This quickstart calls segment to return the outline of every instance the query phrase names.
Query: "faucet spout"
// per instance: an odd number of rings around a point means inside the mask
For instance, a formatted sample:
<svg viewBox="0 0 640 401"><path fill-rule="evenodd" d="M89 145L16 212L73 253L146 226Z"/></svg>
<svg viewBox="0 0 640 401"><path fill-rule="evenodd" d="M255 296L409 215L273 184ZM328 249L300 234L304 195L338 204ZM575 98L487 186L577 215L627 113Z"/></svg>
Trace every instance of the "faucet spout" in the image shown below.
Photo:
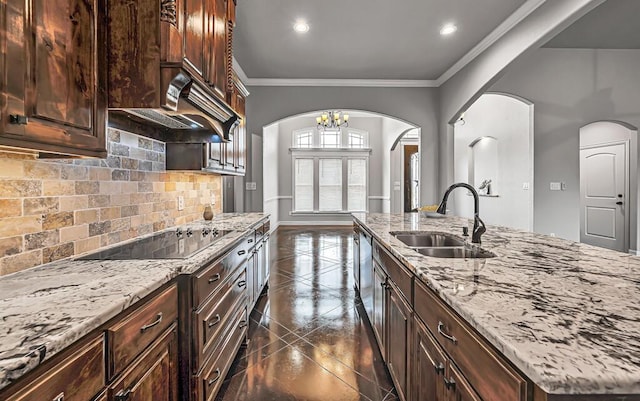
<svg viewBox="0 0 640 401"><path fill-rule="evenodd" d="M449 195L454 189L462 187L468 189L472 194L474 198L474 223L472 235L472 243L481 244L481 237L486 231L486 227L479 215L479 196L474 187L466 183L455 183L447 189L437 210L437 213L444 214L446 213L447 203Z"/></svg>

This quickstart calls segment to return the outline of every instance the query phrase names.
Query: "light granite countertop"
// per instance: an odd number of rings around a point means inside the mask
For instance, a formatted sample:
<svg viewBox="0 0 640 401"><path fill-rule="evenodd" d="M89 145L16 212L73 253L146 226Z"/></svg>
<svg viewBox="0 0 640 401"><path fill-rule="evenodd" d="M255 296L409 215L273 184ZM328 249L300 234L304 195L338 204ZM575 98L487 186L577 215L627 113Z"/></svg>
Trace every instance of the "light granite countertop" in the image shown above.
<svg viewBox="0 0 640 401"><path fill-rule="evenodd" d="M120 260L108 261L67 259L29 269L0 278L0 389L5 387L104 323L125 309L179 275L192 273L216 258L232 244L249 233L250 229L269 217L263 213L243 213L239 214L219 214L211 223L197 222L182 226L196 228L207 225L231 232L204 250L187 259L141 260Z"/></svg>
<svg viewBox="0 0 640 401"><path fill-rule="evenodd" d="M625 254L557 238L501 227L488 226L482 238L482 248L494 252L498 257L487 259L445 259L422 256L395 238L390 232L401 231L435 231L461 235L461 226L470 224L469 220L453 217L438 219L421 217L417 214L396 215L382 214L354 214L354 218L370 231L377 240L403 262L423 282L432 289L462 317L537 385L549 394L640 394L640 258Z"/></svg>

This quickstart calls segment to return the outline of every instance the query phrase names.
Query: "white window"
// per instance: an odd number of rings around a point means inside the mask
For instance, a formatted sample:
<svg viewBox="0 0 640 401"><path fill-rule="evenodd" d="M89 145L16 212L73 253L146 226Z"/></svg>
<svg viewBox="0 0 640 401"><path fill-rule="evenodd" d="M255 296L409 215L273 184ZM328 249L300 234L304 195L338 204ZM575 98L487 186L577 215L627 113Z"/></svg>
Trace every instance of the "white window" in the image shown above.
<svg viewBox="0 0 640 401"><path fill-rule="evenodd" d="M347 195L348 211L366 211L367 199L367 159L348 159L348 172Z"/></svg>
<svg viewBox="0 0 640 401"><path fill-rule="evenodd" d="M335 130L328 130L320 131L320 148L341 148L341 129Z"/></svg>
<svg viewBox="0 0 640 401"><path fill-rule="evenodd" d="M368 132L350 128L343 133L340 129L334 130L319 130L313 127L293 131L293 146L290 150L292 155L293 181L293 212L306 213L341 213L367 211L368 201L368 170L370 150L368 146Z"/></svg>
<svg viewBox="0 0 640 401"><path fill-rule="evenodd" d="M314 211L314 159L299 158L294 161L294 180L295 184L294 193L294 206L297 211Z"/></svg>
<svg viewBox="0 0 640 401"><path fill-rule="evenodd" d="M319 205L318 209L321 211L343 211L342 186L342 166L343 162L341 158L333 159L327 159L321 158L319 161Z"/></svg>
<svg viewBox="0 0 640 401"><path fill-rule="evenodd" d="M294 148L313 148L313 130L303 130L294 132Z"/></svg>
<svg viewBox="0 0 640 401"><path fill-rule="evenodd" d="M366 146L366 137L364 132L359 132L351 130L348 133L348 147L351 148L365 148Z"/></svg>

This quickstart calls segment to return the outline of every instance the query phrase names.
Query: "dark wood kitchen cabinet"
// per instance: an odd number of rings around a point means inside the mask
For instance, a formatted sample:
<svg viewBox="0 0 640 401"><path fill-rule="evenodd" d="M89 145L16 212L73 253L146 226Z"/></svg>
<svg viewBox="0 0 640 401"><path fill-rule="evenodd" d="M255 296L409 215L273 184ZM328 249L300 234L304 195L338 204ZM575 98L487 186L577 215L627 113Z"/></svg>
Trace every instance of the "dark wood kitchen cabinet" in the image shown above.
<svg viewBox="0 0 640 401"><path fill-rule="evenodd" d="M178 352L177 327L175 323L138 357L108 389L108 399L114 401L178 401Z"/></svg>
<svg viewBox="0 0 640 401"><path fill-rule="evenodd" d="M371 319L371 324L379 347L382 355L383 359L387 360L387 350L385 346L385 342L387 337L386 333L387 323L387 304L388 292L387 275L383 268L374 259L373 264L373 307Z"/></svg>
<svg viewBox="0 0 640 401"><path fill-rule="evenodd" d="M413 336L412 327L412 311L393 282L390 282L387 286L388 290L387 325L388 334L386 347L387 359L387 365L394 382L396 389L401 400L408 400L411 371L411 344Z"/></svg>
<svg viewBox="0 0 640 401"><path fill-rule="evenodd" d="M199 77L211 87L220 99L226 100L227 92L227 85L230 80L227 60L232 50L232 33L235 22L235 0L183 0L185 4L184 61L191 73Z"/></svg>
<svg viewBox="0 0 640 401"><path fill-rule="evenodd" d="M47 154L106 157L106 117L107 91L106 48L103 44L106 36L106 0L42 0L16 1L0 0L0 6L2 35L0 35L0 56L3 67L0 77L1 101L0 145L38 151Z"/></svg>
<svg viewBox="0 0 640 401"><path fill-rule="evenodd" d="M82 345L73 347L63 354L37 369L43 373L34 372L35 376L32 380L26 379L22 389L6 398L0 393L0 399L8 401L37 401L42 400L87 401L92 399L103 388L105 381L103 351L103 339L101 335Z"/></svg>
<svg viewBox="0 0 640 401"><path fill-rule="evenodd" d="M414 339L413 368L414 372L411 399L417 401L447 401L447 395L444 379L448 373L448 359L437 343L419 319L414 318L414 322L415 334Z"/></svg>

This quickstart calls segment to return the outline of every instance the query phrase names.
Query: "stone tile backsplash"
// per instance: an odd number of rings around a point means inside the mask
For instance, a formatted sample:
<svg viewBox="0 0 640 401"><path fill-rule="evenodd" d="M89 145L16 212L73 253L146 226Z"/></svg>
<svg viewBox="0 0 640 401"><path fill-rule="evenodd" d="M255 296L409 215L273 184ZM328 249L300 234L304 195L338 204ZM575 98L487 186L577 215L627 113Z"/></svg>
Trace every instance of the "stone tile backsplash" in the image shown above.
<svg viewBox="0 0 640 401"><path fill-rule="evenodd" d="M109 156L105 159L42 160L30 155L0 151L0 276L38 265L90 251L173 226L187 223L202 218L204 205L209 204L212 194L217 198L214 213L221 213L222 185L221 176L194 172L165 172L165 144L129 133L110 129L108 135ZM177 196L184 196L185 210L177 211Z"/></svg>

